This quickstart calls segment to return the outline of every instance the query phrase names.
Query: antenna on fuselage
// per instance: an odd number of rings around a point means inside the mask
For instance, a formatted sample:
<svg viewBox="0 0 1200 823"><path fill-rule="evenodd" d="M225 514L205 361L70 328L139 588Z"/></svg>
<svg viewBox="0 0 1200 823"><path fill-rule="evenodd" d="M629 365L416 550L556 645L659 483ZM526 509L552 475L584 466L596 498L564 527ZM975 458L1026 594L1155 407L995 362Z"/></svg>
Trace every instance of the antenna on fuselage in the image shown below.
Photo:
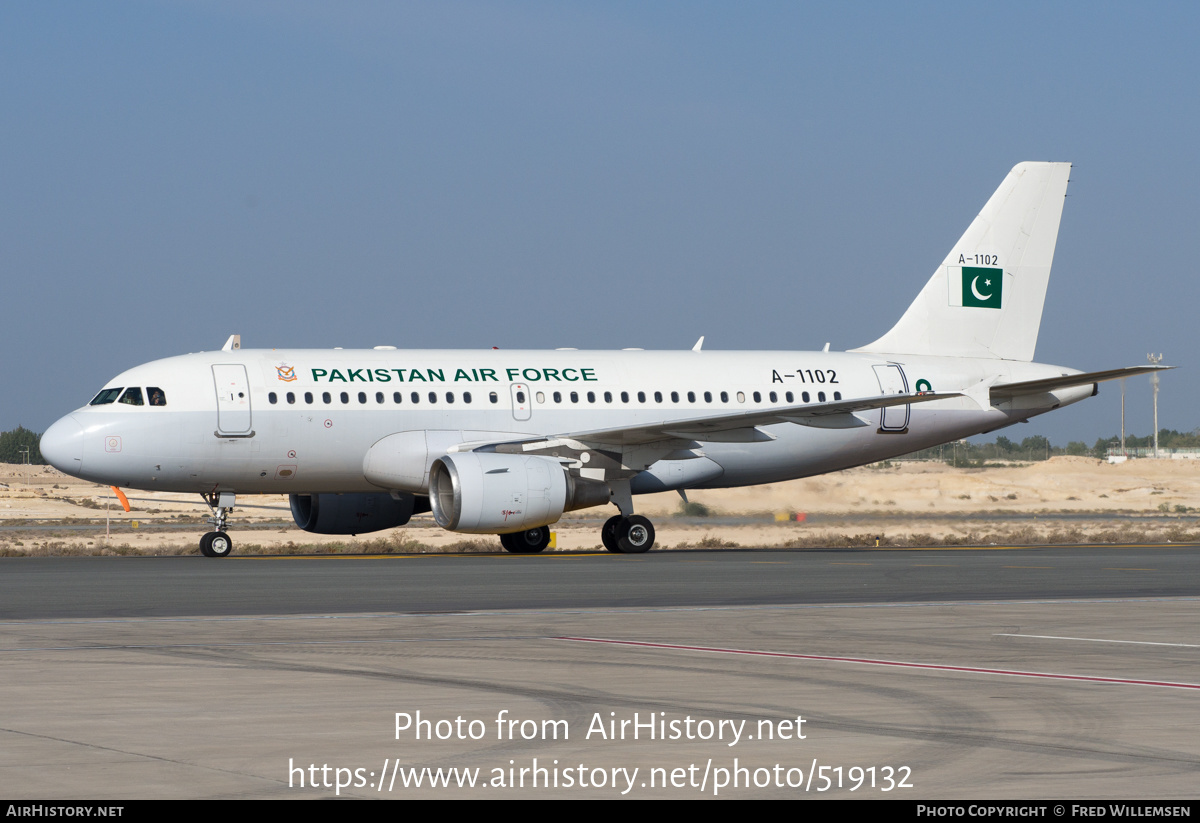
<svg viewBox="0 0 1200 823"><path fill-rule="evenodd" d="M221 351L230 351L239 350L241 347L241 341L240 334L232 334L225 343Z"/></svg>
<svg viewBox="0 0 1200 823"><path fill-rule="evenodd" d="M705 337L701 336L696 343L692 348L692 350L697 352L701 351L702 347Z"/></svg>

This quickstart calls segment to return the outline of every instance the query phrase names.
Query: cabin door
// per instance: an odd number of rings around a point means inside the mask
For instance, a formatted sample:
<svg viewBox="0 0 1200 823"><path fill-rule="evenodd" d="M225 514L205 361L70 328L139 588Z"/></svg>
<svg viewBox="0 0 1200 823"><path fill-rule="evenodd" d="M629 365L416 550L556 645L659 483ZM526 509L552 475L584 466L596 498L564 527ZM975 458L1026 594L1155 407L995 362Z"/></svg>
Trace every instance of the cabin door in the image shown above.
<svg viewBox="0 0 1200 823"><path fill-rule="evenodd" d="M217 433L222 436L245 436L251 434L251 405L247 374L245 366L240 364L212 365L217 402Z"/></svg>
<svg viewBox="0 0 1200 823"><path fill-rule="evenodd" d="M874 367L882 395L909 393L906 377L901 366L894 364L876 365ZM880 432L903 433L907 431L910 414L910 404L887 407L880 410Z"/></svg>

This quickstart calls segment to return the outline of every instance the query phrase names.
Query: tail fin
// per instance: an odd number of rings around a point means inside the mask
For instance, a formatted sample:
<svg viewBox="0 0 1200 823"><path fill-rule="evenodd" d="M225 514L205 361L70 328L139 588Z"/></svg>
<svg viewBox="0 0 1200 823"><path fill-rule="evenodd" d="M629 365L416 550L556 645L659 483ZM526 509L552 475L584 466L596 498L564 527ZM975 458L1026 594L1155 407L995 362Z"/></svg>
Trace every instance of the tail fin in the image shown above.
<svg viewBox="0 0 1200 823"><path fill-rule="evenodd" d="M1028 361L1033 359L1071 164L1050 162L1025 162L1014 167L896 325L876 342L852 351L978 357Z"/></svg>

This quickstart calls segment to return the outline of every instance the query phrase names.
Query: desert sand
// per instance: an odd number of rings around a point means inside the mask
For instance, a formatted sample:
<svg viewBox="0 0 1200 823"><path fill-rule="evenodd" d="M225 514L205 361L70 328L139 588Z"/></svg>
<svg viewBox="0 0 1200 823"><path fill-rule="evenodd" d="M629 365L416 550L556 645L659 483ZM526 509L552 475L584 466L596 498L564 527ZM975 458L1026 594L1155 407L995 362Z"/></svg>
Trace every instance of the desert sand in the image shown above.
<svg viewBox="0 0 1200 823"><path fill-rule="evenodd" d="M708 517L680 517L681 498L675 493L636 497L637 511L652 518L657 531L656 549L687 547L875 546L919 546L1109 542L1130 543L1200 540L1200 460L1132 460L1119 466L1084 457L1056 457L1044 462L965 470L931 462L893 462L789 482L737 489L688 492L688 500L708 507ZM49 467L0 464L0 554L193 554L208 513L198 496L128 491L133 511L124 513L109 488L70 478ZM229 524L237 554L305 552L495 551L500 547L494 537L450 534L435 526L427 513L400 529L358 536L311 535L293 526L285 496L242 496ZM569 514L554 527L559 550L599 549L599 525L616 510L608 507Z"/></svg>

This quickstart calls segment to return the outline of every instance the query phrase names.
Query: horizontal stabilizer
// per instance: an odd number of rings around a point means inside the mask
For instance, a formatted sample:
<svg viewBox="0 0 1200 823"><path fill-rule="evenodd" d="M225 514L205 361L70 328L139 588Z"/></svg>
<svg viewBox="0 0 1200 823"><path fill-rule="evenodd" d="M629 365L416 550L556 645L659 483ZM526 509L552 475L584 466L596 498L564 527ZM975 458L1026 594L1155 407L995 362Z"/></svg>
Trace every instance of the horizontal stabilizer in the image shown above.
<svg viewBox="0 0 1200 823"><path fill-rule="evenodd" d="M1013 383L994 385L990 387L990 399L993 404L1013 397L1040 394L1060 389L1102 382L1175 368L1164 366L1137 366L1102 371L1072 374L1067 374L1057 377Z"/></svg>

